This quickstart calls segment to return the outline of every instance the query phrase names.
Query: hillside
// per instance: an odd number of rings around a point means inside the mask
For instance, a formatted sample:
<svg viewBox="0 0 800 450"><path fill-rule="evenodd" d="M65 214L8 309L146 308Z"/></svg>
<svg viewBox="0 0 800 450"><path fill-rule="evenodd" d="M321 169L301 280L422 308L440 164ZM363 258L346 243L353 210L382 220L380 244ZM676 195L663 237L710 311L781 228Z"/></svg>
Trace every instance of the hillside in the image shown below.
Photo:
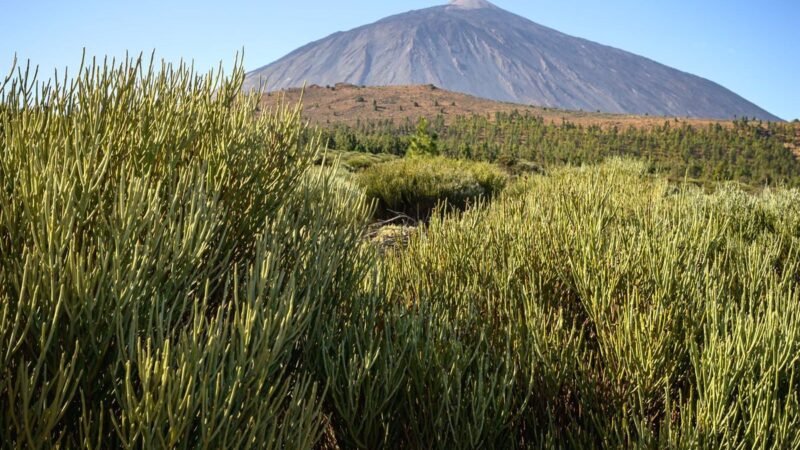
<svg viewBox="0 0 800 450"><path fill-rule="evenodd" d="M628 115L591 112L571 111L494 101L442 89L428 85L367 87L340 83L334 86L323 87L312 84L304 89L294 88L263 95L262 108L268 108L282 101L292 105L303 99L303 116L312 123L321 125L338 123L352 125L360 121L391 120L398 124L408 120L415 121L420 117L432 118L441 115L449 124L455 117L477 115L492 116L496 113L517 111L528 112L541 117L548 123L559 124L565 121L584 126L596 125L606 128L616 126L621 128L630 126L646 128L663 125L666 120L701 126L715 123L730 124L730 122L705 119Z"/></svg>
<svg viewBox="0 0 800 450"><path fill-rule="evenodd" d="M667 174L674 180L682 180L688 176L695 181L707 183L735 180L753 187L778 184L797 186L800 179L800 129L793 124L752 120L720 121L697 119L607 114L558 110L491 101L428 86L366 87L340 84L331 87L310 86L304 90L294 89L264 95L260 107L266 113L282 101L292 105L303 99L305 120L319 126L327 146L332 150L402 155L408 147L419 117L427 117L445 155L454 158L493 161L526 161L541 167L593 164L615 156L632 157L652 162L654 169Z"/></svg>
<svg viewBox="0 0 800 450"><path fill-rule="evenodd" d="M795 138L793 142L786 144L795 154L800 159L800 122L795 121L793 124L795 131Z"/></svg>
<svg viewBox="0 0 800 450"><path fill-rule="evenodd" d="M730 119L746 116L773 121L780 119L720 85L628 52L564 34L499 8L484 0L456 0L449 4L395 15L349 31L337 33L297 49L279 60L249 73L245 87L251 89L266 84L269 89L278 90L310 84L333 85L339 82L371 86L386 86L432 84L445 89L495 100L565 109L628 114Z"/></svg>

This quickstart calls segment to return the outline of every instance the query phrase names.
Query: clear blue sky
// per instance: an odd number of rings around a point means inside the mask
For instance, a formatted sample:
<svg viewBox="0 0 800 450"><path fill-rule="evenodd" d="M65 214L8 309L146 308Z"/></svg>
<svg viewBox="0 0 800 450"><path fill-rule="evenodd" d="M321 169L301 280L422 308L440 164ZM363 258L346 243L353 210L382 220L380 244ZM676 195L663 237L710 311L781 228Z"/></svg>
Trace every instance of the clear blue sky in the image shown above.
<svg viewBox="0 0 800 450"><path fill-rule="evenodd" d="M135 52L156 50L158 56L168 60L189 59L204 70L223 62L229 66L237 50L244 48L246 68L251 69L267 64L299 46L337 31L346 30L392 14L439 4L447 0L341 0L337 1L213 0L0 0L0 71L6 73L15 52L22 60L29 59L48 73L57 68L76 65L85 46L90 55L122 56L128 50ZM674 0L670 1L610 0L601 2L596 0L495 0L498 6L560 31L633 52L720 83L784 119L800 118L800 0Z"/></svg>

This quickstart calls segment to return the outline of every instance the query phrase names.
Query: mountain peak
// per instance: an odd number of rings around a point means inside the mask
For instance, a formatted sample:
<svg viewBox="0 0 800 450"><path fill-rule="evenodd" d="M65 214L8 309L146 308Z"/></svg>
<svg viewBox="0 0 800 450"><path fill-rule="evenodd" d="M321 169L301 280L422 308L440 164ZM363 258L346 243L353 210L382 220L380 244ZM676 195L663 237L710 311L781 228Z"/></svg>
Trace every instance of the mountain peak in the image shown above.
<svg viewBox="0 0 800 450"><path fill-rule="evenodd" d="M493 4L486 0L451 0L448 6L453 7L464 9L473 9L496 8Z"/></svg>
<svg viewBox="0 0 800 450"><path fill-rule="evenodd" d="M334 34L300 48L273 63L249 73L245 82L246 89L260 88L267 79L271 91L305 84L334 85L341 82L369 86L433 84L440 88L495 100L565 109L630 114L714 118L749 117L775 121L779 119L714 82L676 70L633 54L561 33L499 8L486 0L441 0L440 5L396 15L347 31Z"/></svg>

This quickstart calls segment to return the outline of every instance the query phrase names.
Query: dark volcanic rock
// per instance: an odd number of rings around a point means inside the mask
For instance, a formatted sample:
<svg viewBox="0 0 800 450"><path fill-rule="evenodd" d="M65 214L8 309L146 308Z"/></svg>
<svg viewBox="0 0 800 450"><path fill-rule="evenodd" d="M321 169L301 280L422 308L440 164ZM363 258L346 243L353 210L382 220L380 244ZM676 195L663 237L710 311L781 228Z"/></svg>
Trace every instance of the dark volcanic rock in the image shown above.
<svg viewBox="0 0 800 450"><path fill-rule="evenodd" d="M666 66L637 55L558 32L501 9L484 0L454 0L450 4L400 14L345 32L340 32L302 47L277 61L247 74L246 89L255 88L265 79L270 91L307 84L332 85L341 82L370 86L425 84L496 100L568 109L618 113L715 118L749 117L775 121L780 119L716 83Z"/></svg>

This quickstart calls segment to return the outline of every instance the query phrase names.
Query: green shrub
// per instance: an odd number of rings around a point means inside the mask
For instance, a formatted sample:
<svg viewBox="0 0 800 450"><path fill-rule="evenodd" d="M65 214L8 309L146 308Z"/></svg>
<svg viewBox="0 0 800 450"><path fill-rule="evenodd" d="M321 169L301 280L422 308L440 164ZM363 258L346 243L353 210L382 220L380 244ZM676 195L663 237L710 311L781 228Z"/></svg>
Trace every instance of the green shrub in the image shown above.
<svg viewBox="0 0 800 450"><path fill-rule="evenodd" d="M368 367L380 386L394 386L370 429L386 429L402 448L796 448L800 443L800 358L800 323L797 191L776 191L755 197L737 190L707 196L697 189L680 190L648 174L647 164L615 160L598 167L562 170L521 181L513 195L455 217L433 217L427 229L414 233L407 248L389 254L382 267L387 283L388 322L393 324L390 337L373 337L374 355L392 354L390 361ZM397 380L395 362L405 368L406 378Z"/></svg>
<svg viewBox="0 0 800 450"><path fill-rule="evenodd" d="M0 89L0 448L319 448L324 426L330 448L468 449L483 448L800 448L800 191L777 189L752 195L731 184L709 195L692 186L672 186L643 163L612 159L599 166L552 170L519 180L498 196L507 178L497 166L421 157L377 163L354 176L338 167L312 167L320 157L316 140L308 140L296 107L256 114L256 99L239 93L245 75L238 64L231 78L195 75L184 66L151 69L134 59L111 67L91 64L74 83L31 94L32 79L23 71ZM364 233L371 214L364 192L389 206L420 212L441 200L460 208L484 195L496 200L457 214L439 214L413 231L396 230L408 244L375 250Z"/></svg>
<svg viewBox="0 0 800 450"><path fill-rule="evenodd" d="M238 62L231 78L195 75L186 66L153 68L139 59L108 65L89 64L74 82L31 95L34 80L24 72L0 89L0 299L0 448L313 448L321 433L324 380L320 383L314 364L319 358L313 345L320 321L360 286L370 260L359 250L368 210L360 193L339 184L330 174L306 174L316 154L316 141L302 144L303 129L297 106L255 115L257 98L239 93L245 75Z"/></svg>
<svg viewBox="0 0 800 450"><path fill-rule="evenodd" d="M357 177L358 182L364 189L368 197L379 200L379 209L384 212L401 212L413 217L427 218L438 203L443 202L457 208L463 208L483 197L489 198L499 193L506 184L507 177L500 169L490 164L452 160L440 157L433 158L417 157L393 161L368 168Z"/></svg>
<svg viewBox="0 0 800 450"><path fill-rule="evenodd" d="M327 165L339 165L339 167L349 172L358 172L373 166L379 164L397 159L397 156L384 153L376 154L354 151L347 151L330 150L318 156L316 163Z"/></svg>

